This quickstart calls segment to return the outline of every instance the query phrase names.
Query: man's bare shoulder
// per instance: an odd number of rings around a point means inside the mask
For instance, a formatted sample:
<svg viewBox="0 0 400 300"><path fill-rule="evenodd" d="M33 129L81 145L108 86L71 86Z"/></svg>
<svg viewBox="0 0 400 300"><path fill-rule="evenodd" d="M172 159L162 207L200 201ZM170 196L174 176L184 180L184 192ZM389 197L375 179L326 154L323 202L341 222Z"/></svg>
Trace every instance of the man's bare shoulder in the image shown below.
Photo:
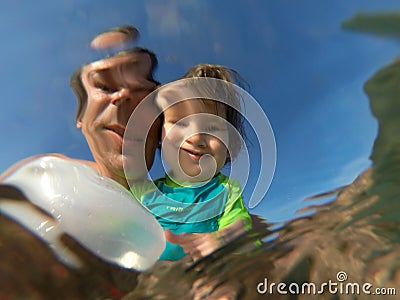
<svg viewBox="0 0 400 300"><path fill-rule="evenodd" d="M56 157L68 160L85 164L97 170L97 166L95 162L86 160L77 159L71 158L62 154L58 153L48 153L46 154L40 154L29 157L21 160L15 163L0 175L0 182L1 182L8 176L17 169L33 160L37 159L41 157L50 156Z"/></svg>

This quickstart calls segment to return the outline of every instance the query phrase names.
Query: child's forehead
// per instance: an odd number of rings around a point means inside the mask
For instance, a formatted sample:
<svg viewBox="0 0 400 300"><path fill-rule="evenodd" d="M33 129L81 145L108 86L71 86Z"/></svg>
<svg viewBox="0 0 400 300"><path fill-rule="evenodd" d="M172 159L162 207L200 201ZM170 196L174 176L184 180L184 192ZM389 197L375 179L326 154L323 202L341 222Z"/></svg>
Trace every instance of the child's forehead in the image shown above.
<svg viewBox="0 0 400 300"><path fill-rule="evenodd" d="M221 102L230 105L233 100L234 103L237 96L235 87L222 80L218 80L213 78L186 78L169 83L160 87L157 91L155 97L161 99L166 99L168 103L173 103L189 99L206 99L215 100L217 102Z"/></svg>
<svg viewBox="0 0 400 300"><path fill-rule="evenodd" d="M189 99L178 101L167 108L164 112L167 113L172 113L182 115L188 115L196 113L204 113L219 114L226 110L222 107L226 105L216 100L196 98L197 99Z"/></svg>

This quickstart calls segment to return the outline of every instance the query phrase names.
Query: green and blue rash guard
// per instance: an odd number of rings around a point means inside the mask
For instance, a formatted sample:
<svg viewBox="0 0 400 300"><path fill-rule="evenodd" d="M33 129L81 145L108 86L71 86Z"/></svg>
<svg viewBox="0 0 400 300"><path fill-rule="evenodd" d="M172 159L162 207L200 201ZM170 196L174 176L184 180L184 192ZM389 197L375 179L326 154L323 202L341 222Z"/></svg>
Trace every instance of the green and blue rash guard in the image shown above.
<svg viewBox="0 0 400 300"><path fill-rule="evenodd" d="M251 228L251 219L249 214L242 201L242 191L238 181L230 178L220 173L211 180L204 184L194 184L182 186L177 183L167 176L159 179L153 182L147 181L134 184L131 188L133 195L140 200L142 204L148 208L156 218L164 229L169 229L174 233L197 233L214 232L227 226L239 219L243 219L247 230ZM185 254L182 248L178 245L167 242L166 247L159 260L177 260L183 257Z"/></svg>

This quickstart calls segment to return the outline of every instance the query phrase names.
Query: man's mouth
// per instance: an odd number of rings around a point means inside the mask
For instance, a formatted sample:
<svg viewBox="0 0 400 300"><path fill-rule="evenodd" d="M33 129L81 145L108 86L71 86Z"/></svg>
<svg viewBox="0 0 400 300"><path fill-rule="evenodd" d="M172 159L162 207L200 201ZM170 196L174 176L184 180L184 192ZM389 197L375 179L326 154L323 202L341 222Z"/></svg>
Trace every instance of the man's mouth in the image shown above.
<svg viewBox="0 0 400 300"><path fill-rule="evenodd" d="M122 138L123 138L125 131L125 127L118 124L114 124L106 126L105 125L105 129L113 132L120 136Z"/></svg>

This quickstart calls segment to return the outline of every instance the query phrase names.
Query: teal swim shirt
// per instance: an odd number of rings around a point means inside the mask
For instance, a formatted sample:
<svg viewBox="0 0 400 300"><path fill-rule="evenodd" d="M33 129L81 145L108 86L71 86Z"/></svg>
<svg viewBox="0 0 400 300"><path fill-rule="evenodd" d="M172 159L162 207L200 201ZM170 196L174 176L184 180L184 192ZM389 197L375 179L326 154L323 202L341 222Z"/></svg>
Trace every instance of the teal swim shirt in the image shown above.
<svg viewBox="0 0 400 300"><path fill-rule="evenodd" d="M197 233L214 232L227 226L239 219L244 220L246 229L251 229L251 219L247 210L242 201L242 190L238 181L230 178L220 172L214 178L207 182L181 186L168 176L159 179L153 182L147 181L134 184L131 188L131 192L145 206L150 210L164 229L169 229L174 233ZM185 254L182 248L178 245L167 242L166 247L159 260L177 260L183 257Z"/></svg>

